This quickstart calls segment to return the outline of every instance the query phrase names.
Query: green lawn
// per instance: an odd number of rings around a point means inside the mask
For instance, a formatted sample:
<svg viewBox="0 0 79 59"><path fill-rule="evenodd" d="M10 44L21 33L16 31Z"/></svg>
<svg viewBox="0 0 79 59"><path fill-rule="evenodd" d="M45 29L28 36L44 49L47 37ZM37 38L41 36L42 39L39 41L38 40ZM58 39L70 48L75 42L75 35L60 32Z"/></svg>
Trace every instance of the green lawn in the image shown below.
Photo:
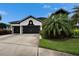
<svg viewBox="0 0 79 59"><path fill-rule="evenodd" d="M45 39L40 39L39 46L41 47L50 49L64 52L70 53L75 55L79 55L79 38L71 38L71 39L63 41L58 41Z"/></svg>

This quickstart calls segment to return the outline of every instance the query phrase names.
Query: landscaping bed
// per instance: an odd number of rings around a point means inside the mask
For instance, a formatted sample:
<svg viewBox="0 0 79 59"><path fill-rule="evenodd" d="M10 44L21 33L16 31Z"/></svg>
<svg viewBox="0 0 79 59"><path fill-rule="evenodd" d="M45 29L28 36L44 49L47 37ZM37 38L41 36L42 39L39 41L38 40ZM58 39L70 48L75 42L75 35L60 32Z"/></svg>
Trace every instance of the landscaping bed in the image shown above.
<svg viewBox="0 0 79 59"><path fill-rule="evenodd" d="M51 39L53 40L44 39L40 39L39 44L40 47L45 48L46 48L59 51L73 54L74 55L79 55L79 38L71 38L64 40L65 39L59 40L61 39L57 40L55 40Z"/></svg>

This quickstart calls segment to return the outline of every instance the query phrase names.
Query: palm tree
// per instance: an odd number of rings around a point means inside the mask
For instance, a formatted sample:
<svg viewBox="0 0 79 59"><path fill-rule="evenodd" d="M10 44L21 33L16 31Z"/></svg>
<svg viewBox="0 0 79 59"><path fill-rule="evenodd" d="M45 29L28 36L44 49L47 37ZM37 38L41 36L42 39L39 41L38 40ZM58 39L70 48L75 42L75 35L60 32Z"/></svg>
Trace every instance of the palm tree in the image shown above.
<svg viewBox="0 0 79 59"><path fill-rule="evenodd" d="M73 26L74 25L78 23L79 21L79 6L77 6L72 9L74 9L73 13L74 11L74 15L71 17L72 21Z"/></svg>
<svg viewBox="0 0 79 59"><path fill-rule="evenodd" d="M78 14L79 14L79 6L77 6L72 9L76 10L74 12Z"/></svg>
<svg viewBox="0 0 79 59"><path fill-rule="evenodd" d="M53 17L48 17L48 18L43 24L43 30L42 30L45 36L46 33L47 36L45 37L52 38L57 38L66 37L70 36L72 32L71 33L71 28L68 18L66 14L60 14L56 15L51 16Z"/></svg>
<svg viewBox="0 0 79 59"><path fill-rule="evenodd" d="M0 20L2 20L2 16L0 14Z"/></svg>
<svg viewBox="0 0 79 59"><path fill-rule="evenodd" d="M2 28L2 29L7 27L8 25L4 23L0 23L0 28Z"/></svg>

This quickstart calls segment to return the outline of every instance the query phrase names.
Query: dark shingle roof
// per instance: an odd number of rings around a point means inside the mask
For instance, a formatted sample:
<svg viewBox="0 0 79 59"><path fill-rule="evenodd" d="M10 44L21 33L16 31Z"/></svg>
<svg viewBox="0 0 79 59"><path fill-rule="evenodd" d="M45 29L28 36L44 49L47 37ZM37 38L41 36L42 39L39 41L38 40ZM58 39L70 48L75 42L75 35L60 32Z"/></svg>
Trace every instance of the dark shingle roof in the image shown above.
<svg viewBox="0 0 79 59"><path fill-rule="evenodd" d="M19 24L20 22L20 20L16 21L14 21L8 23L15 24Z"/></svg>
<svg viewBox="0 0 79 59"><path fill-rule="evenodd" d="M36 19L42 20L46 19L48 19L44 17L40 17Z"/></svg>
<svg viewBox="0 0 79 59"><path fill-rule="evenodd" d="M65 14L69 14L71 12L65 11L67 10L60 8L62 9L60 9L50 15L53 15L61 13Z"/></svg>
<svg viewBox="0 0 79 59"><path fill-rule="evenodd" d="M28 19L29 18L33 18L37 20L38 19L32 16L27 16L29 17L25 17L24 19L16 21L8 22L11 24L18 24Z"/></svg>

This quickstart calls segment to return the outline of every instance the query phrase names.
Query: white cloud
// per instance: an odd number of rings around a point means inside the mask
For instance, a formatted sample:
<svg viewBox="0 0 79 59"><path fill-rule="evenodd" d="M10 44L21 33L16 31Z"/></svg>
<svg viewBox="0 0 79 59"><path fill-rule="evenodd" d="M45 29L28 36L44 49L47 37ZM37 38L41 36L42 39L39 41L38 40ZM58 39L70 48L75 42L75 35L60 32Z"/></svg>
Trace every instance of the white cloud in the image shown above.
<svg viewBox="0 0 79 59"><path fill-rule="evenodd" d="M7 12L5 11L0 10L0 15L7 15Z"/></svg>
<svg viewBox="0 0 79 59"><path fill-rule="evenodd" d="M43 8L47 9L51 10L49 11L60 9L58 8L54 8L52 5L48 4L43 4ZM50 13L49 12L49 14L50 14Z"/></svg>
<svg viewBox="0 0 79 59"><path fill-rule="evenodd" d="M43 5L43 8L50 9L52 7L49 5L45 5L47 4Z"/></svg>
<svg viewBox="0 0 79 59"><path fill-rule="evenodd" d="M54 8L56 10L59 8Z"/></svg>

